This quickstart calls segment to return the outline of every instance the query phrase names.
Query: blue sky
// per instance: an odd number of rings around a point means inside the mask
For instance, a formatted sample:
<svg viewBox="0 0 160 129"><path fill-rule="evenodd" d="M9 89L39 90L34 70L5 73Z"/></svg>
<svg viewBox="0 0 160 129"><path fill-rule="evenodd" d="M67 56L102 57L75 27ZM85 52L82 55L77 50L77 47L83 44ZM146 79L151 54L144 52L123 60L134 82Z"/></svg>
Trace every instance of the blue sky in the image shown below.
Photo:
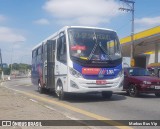
<svg viewBox="0 0 160 129"><path fill-rule="evenodd" d="M83 25L101 27L116 30L120 38L130 35L131 31L131 13L122 12L117 9L126 5L119 1L121 0L0 0L0 47L2 51L3 58L3 62L10 64L15 62L20 63L31 63L31 49L37 44L41 41L61 28L66 25ZM135 32L141 31L160 25L160 0L135 0Z"/></svg>

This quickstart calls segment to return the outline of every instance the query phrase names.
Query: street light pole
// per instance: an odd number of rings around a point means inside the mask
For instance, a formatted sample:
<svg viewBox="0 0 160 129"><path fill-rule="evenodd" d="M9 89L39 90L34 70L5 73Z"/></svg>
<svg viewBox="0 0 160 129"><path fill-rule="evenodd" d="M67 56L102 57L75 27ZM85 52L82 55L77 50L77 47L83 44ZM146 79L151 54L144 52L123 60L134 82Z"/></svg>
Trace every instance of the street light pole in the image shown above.
<svg viewBox="0 0 160 129"><path fill-rule="evenodd" d="M131 66L135 66L134 55L134 50L135 52L134 47L134 10L135 12L134 7L135 2L131 0L119 0L125 3L129 8L126 8L122 7L124 8L120 8L118 9L124 11L128 12L132 12L132 18L131 22L132 20L131 31L131 51L130 55L131 59Z"/></svg>
<svg viewBox="0 0 160 129"><path fill-rule="evenodd" d="M3 66L2 59L1 48L0 51L0 56L1 68L1 79L4 80L3 71Z"/></svg>
<svg viewBox="0 0 160 129"><path fill-rule="evenodd" d="M11 60L11 66L10 73L10 77L12 74L12 62L14 54L13 51L13 47L12 45L12 49Z"/></svg>

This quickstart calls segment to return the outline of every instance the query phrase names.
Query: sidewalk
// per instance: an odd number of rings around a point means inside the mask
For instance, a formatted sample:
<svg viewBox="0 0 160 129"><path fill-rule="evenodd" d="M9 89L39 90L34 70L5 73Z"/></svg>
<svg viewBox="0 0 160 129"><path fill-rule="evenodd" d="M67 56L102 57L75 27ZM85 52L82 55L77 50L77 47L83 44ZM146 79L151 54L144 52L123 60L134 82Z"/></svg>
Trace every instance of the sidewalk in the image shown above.
<svg viewBox="0 0 160 129"><path fill-rule="evenodd" d="M59 112L49 109L38 103L36 103L30 100L29 97L26 96L15 92L15 91L10 90L0 85L0 120L71 120ZM41 128L48 129L59 128L63 129L69 128L73 129L77 128L86 129L88 128L89 129L89 127L85 126L84 127L80 126L73 127L67 126L69 127L59 126L60 127L52 126L52 127L47 126L43 127L0 127L1 128L6 129L10 129L12 128L17 129L21 129L26 128L24 129Z"/></svg>

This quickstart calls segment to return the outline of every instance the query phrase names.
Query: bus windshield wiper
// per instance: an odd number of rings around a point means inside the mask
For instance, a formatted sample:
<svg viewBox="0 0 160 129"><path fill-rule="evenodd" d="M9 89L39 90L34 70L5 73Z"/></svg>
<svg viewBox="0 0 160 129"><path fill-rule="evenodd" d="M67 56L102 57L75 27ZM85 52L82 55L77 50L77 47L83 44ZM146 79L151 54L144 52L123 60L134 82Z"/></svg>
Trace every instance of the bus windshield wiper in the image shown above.
<svg viewBox="0 0 160 129"><path fill-rule="evenodd" d="M113 61L112 60L112 59L108 53L102 45L100 41L99 46L107 56L109 60Z"/></svg>
<svg viewBox="0 0 160 129"><path fill-rule="evenodd" d="M88 60L91 60L92 56L93 56L96 49L98 45L97 38L95 33L94 31L94 35L93 39L95 42L95 44L90 54L89 55Z"/></svg>

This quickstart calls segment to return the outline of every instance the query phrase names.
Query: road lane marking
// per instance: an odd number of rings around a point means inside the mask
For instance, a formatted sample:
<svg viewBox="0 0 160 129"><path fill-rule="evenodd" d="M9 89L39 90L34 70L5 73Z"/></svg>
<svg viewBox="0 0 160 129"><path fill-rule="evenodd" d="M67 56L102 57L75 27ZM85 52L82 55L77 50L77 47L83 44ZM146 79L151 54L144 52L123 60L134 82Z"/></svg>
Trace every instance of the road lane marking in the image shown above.
<svg viewBox="0 0 160 129"><path fill-rule="evenodd" d="M33 86L33 84L23 84L21 85Z"/></svg>
<svg viewBox="0 0 160 129"><path fill-rule="evenodd" d="M11 85L15 87L20 86L33 86L30 84L23 84L19 85Z"/></svg>
<svg viewBox="0 0 160 129"><path fill-rule="evenodd" d="M33 102L38 103L38 101L33 99L28 99Z"/></svg>
<svg viewBox="0 0 160 129"><path fill-rule="evenodd" d="M51 103L57 105L61 107L63 107L70 110L84 115L95 119L98 120L102 121L107 124L111 125L120 129L134 129L128 126L123 125L123 124L110 119L106 117L101 116L85 110L75 107L71 106L72 105L65 104L63 103L52 99L52 100L45 98L44 98L40 96L39 96L29 93L23 91L17 90L10 88L9 88L6 86L5 86L6 88L17 91L18 92L26 95L37 99L45 102ZM116 125L122 125L120 126L114 126ZM110 120L108 121L105 120Z"/></svg>
<svg viewBox="0 0 160 129"><path fill-rule="evenodd" d="M58 110L56 110L50 106L46 105L44 105L45 107L51 110L56 111Z"/></svg>

